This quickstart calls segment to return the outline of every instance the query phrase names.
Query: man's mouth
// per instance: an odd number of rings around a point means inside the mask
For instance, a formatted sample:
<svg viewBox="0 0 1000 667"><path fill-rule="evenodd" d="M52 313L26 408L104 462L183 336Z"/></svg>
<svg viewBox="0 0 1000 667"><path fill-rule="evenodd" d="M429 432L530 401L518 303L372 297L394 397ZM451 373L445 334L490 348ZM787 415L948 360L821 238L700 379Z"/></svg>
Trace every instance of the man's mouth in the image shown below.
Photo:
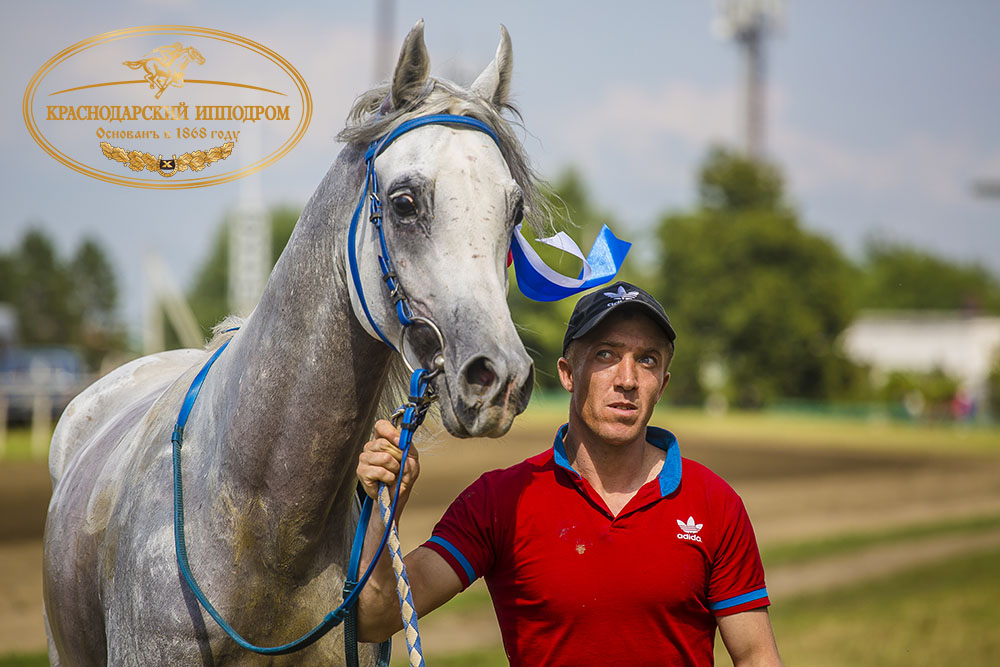
<svg viewBox="0 0 1000 667"><path fill-rule="evenodd" d="M615 402L608 405L612 408L612 409L625 412L632 412L638 410L637 406L633 403L629 402Z"/></svg>

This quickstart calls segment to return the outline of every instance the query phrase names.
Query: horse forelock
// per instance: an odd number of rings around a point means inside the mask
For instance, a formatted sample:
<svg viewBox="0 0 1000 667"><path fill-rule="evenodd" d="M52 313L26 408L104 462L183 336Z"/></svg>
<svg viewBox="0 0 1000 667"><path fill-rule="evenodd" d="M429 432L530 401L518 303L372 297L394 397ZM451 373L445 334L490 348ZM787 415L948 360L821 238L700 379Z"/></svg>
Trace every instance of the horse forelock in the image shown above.
<svg viewBox="0 0 1000 667"><path fill-rule="evenodd" d="M472 117L489 125L499 138L499 148L514 180L521 189L524 199L525 220L538 235L552 229L552 216L548 202L542 194L543 182L531 166L528 157L515 133L515 126L523 127L519 113L513 105L507 104L500 109L475 93L452 82L431 77L424 89L414 102L403 109L387 111L390 89L388 85L377 86L358 97L349 114L347 125L337 136L338 141L366 145L384 136L406 121L431 114L447 113ZM513 117L509 120L504 117L504 111Z"/></svg>

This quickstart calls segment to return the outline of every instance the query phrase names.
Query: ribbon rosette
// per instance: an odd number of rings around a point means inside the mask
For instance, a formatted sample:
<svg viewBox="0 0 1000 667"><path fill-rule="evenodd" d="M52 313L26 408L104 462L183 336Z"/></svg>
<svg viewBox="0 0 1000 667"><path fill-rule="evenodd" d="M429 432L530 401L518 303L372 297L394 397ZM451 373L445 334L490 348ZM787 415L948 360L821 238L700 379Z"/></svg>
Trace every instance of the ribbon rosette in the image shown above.
<svg viewBox="0 0 1000 667"><path fill-rule="evenodd" d="M560 274L546 265L524 237L519 223L514 230L511 250L518 286L523 294L533 300L547 302L560 300L608 282L618 273L632 244L616 238L607 225L603 225L588 255L584 256L578 245L564 232L537 241L578 257L583 263L583 267L577 279Z"/></svg>

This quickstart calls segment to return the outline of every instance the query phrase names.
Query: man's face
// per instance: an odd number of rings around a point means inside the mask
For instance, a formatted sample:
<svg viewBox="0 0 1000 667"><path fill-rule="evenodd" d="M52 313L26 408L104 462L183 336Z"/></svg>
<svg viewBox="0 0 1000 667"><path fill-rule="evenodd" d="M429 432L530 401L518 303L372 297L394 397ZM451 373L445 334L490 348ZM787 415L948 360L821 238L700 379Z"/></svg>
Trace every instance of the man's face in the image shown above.
<svg viewBox="0 0 1000 667"><path fill-rule="evenodd" d="M570 428L580 428L607 444L626 445L644 437L646 425L668 381L669 343L663 331L649 318L635 311L611 315L587 335L573 342L568 351L569 358L560 358L558 365L561 383L571 393Z"/></svg>

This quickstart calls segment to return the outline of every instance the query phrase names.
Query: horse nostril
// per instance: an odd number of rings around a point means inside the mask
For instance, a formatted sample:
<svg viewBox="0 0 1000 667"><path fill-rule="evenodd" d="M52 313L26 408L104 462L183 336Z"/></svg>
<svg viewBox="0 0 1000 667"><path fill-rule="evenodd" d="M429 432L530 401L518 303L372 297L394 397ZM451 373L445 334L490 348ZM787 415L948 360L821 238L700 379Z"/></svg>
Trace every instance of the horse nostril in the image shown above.
<svg viewBox="0 0 1000 667"><path fill-rule="evenodd" d="M496 383L497 375L493 369L490 361L485 357L478 357L467 364L465 371L465 379L473 393L483 395Z"/></svg>
<svg viewBox="0 0 1000 667"><path fill-rule="evenodd" d="M529 365L527 376L524 382L521 386L519 392L520 405L522 410L527 407L534 385L534 366L533 363Z"/></svg>

